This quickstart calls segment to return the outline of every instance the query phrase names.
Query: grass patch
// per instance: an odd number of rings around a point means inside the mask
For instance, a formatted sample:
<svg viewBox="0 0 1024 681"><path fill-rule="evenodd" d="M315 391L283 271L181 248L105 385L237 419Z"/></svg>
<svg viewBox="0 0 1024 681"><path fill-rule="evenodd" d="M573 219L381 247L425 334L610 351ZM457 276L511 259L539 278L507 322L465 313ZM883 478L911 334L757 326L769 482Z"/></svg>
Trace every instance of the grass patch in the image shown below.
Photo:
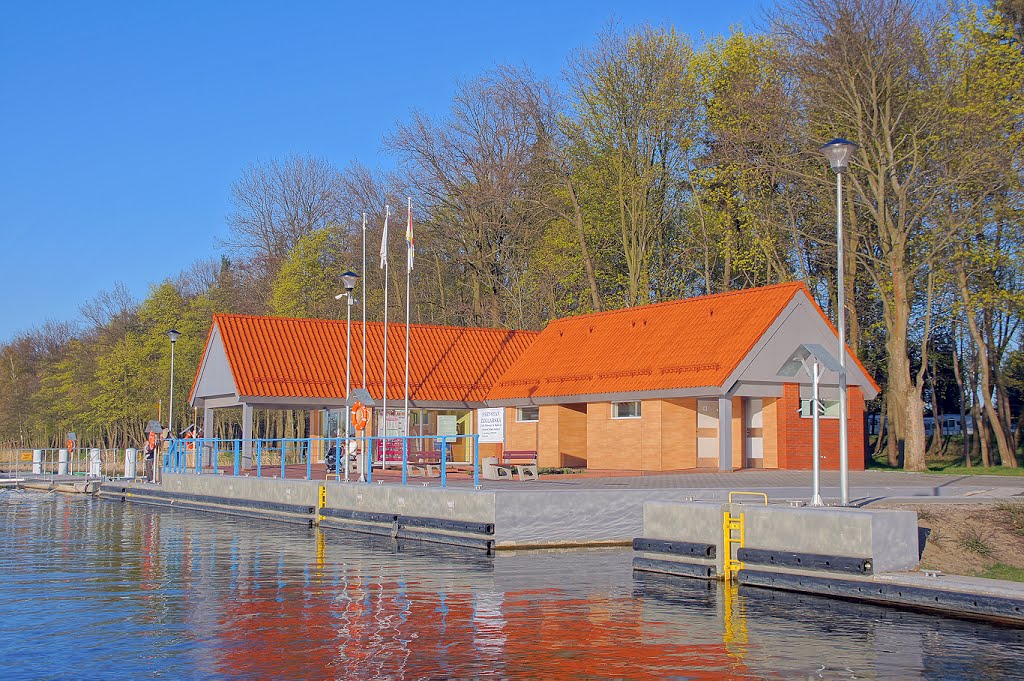
<svg viewBox="0 0 1024 681"><path fill-rule="evenodd" d="M931 531L928 535L927 542L937 546L945 546L946 536L942 529L935 527L937 528L931 528Z"/></svg>
<svg viewBox="0 0 1024 681"><path fill-rule="evenodd" d="M998 502L994 507L1000 513L1005 514L1016 532L1020 534L1024 534L1024 502L1008 500Z"/></svg>
<svg viewBox="0 0 1024 681"><path fill-rule="evenodd" d="M573 468L563 467L565 468L545 467L538 468L538 474L544 475L551 474L574 474L583 472L586 469Z"/></svg>
<svg viewBox="0 0 1024 681"><path fill-rule="evenodd" d="M931 509L917 509L918 520L930 523L936 521L936 515Z"/></svg>
<svg viewBox="0 0 1024 681"><path fill-rule="evenodd" d="M954 475L986 475L1009 476L1024 476L1024 465L1017 468L1001 466L991 466L987 467L981 466L980 462L970 467L964 465L964 460L962 456L945 454L927 461L927 472ZM878 456L867 461L867 468L877 470L903 471L903 467L890 465L884 450Z"/></svg>
<svg viewBox="0 0 1024 681"><path fill-rule="evenodd" d="M985 578L1002 580L1020 582L1024 582L1024 569L1011 566L1001 563L997 563L976 576Z"/></svg>
<svg viewBox="0 0 1024 681"><path fill-rule="evenodd" d="M958 539L958 546L963 550L985 557L991 557L994 551L987 538L978 531L974 529L967 529Z"/></svg>
<svg viewBox="0 0 1024 681"><path fill-rule="evenodd" d="M954 475L985 475L1008 476L1024 476L1024 468L1011 468L1000 466L987 467L977 466L968 467L961 465L956 465L937 463L933 463L928 466L929 472Z"/></svg>

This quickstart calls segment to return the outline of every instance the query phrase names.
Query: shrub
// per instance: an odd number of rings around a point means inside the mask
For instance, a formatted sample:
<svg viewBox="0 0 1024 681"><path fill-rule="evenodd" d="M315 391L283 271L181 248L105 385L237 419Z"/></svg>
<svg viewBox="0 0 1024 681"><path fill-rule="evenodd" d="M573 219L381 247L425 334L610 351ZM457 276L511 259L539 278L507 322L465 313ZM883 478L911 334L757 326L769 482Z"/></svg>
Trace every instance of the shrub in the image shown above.
<svg viewBox="0 0 1024 681"><path fill-rule="evenodd" d="M995 509L999 512L1005 515L1013 526L1016 532L1024 535L1024 502L1009 500L1004 500L996 504Z"/></svg>
<svg viewBox="0 0 1024 681"><path fill-rule="evenodd" d="M958 543L959 547L964 550L985 557L991 557L994 551L986 537L982 535L979 531L973 529L969 529L959 536Z"/></svg>

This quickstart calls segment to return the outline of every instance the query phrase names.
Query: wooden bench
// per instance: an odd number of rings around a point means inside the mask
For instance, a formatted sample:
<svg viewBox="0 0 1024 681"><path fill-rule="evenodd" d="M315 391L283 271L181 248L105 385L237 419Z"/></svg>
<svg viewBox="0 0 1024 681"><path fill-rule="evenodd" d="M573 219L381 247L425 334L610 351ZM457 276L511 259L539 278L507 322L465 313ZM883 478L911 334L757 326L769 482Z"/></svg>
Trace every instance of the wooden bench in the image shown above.
<svg viewBox="0 0 1024 681"><path fill-rule="evenodd" d="M408 472L411 477L440 477L441 471L441 461L440 452L436 451L425 451L413 453L409 455L408 464ZM453 458L451 452L448 452L446 457L450 463Z"/></svg>
<svg viewBox="0 0 1024 681"><path fill-rule="evenodd" d="M502 466L511 468L514 467L521 481L532 480L538 480L537 452L534 450L507 450L502 453L501 462Z"/></svg>

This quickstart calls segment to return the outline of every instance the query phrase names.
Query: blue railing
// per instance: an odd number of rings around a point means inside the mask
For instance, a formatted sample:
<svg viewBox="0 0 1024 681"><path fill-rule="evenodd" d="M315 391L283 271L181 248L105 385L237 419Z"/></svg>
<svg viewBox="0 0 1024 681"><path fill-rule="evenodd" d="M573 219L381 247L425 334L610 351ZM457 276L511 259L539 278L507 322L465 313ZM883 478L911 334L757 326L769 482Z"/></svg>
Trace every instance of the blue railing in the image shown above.
<svg viewBox="0 0 1024 681"><path fill-rule="evenodd" d="M433 469L438 469L441 487L446 487L449 469L461 470L472 465L473 486L479 486L479 435L308 438L255 438L250 440L205 438L171 440L161 459L161 469L166 472L301 479L311 480L323 469L326 478L369 483L373 481L374 471L392 468L401 470L401 485L409 484L410 472L419 472L426 476ZM454 454L459 445L470 447L471 455L468 460L454 461ZM313 459L322 457L323 461L314 463Z"/></svg>

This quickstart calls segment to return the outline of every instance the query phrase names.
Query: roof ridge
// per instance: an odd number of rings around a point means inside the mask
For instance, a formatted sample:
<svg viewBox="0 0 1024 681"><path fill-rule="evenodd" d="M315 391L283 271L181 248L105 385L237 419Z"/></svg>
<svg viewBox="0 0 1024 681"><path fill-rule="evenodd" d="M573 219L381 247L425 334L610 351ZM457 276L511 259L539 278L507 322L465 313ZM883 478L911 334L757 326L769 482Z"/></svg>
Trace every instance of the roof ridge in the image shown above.
<svg viewBox="0 0 1024 681"><path fill-rule="evenodd" d="M310 317L288 317L269 315L256 315L240 313L214 313L214 319L223 318L288 321L301 322L340 324L348 324L347 320ZM541 331L525 329L511 329L503 327L483 327L413 323L410 326L429 329L453 329L463 331L504 332L537 334ZM382 321L371 320L366 322L367 324L384 325ZM403 322L397 322L388 320L388 324L405 326ZM353 320L351 324L361 324L363 320Z"/></svg>
<svg viewBox="0 0 1024 681"><path fill-rule="evenodd" d="M596 312L585 313L577 315L557 318L550 321L548 326L563 322L573 321L585 318L594 318L633 311L664 307L737 295L782 288L807 289L806 283L802 280L787 281L764 286L730 290L717 293L657 302Z"/></svg>

